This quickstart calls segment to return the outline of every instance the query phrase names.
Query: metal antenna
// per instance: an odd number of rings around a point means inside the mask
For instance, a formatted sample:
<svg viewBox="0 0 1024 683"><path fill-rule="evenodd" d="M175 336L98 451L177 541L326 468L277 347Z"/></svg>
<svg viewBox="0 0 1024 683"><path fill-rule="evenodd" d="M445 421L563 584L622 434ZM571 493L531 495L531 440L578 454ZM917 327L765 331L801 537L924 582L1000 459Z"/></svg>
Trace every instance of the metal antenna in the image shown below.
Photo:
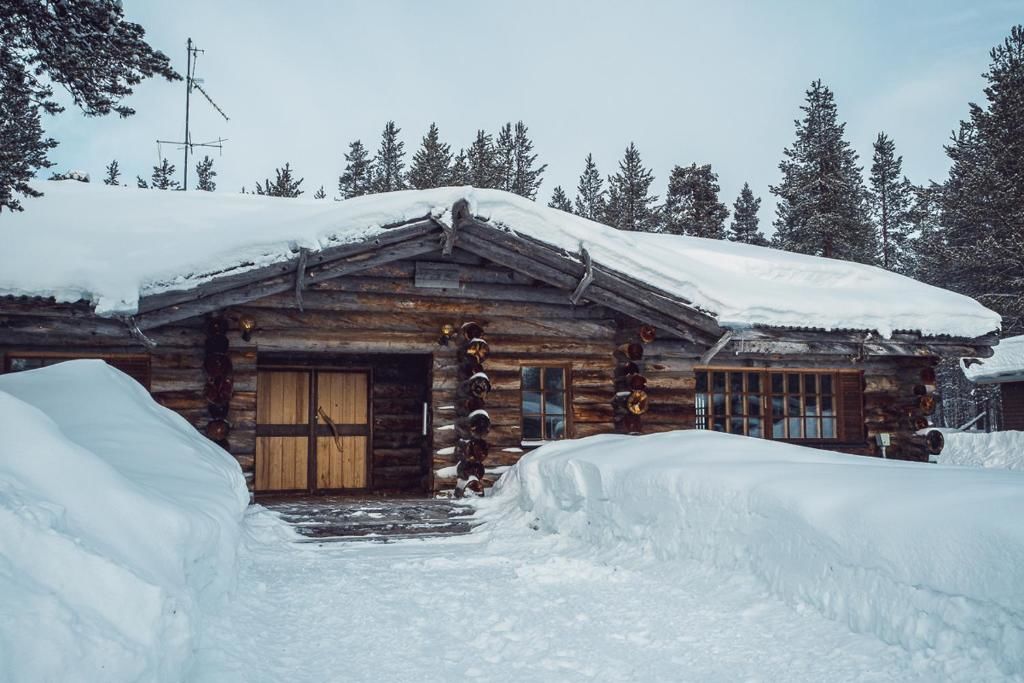
<svg viewBox="0 0 1024 683"><path fill-rule="evenodd" d="M215 103L207 92L199 85L200 81L195 78L195 71L198 54L206 51L193 46L192 38L188 38L187 43L186 93L185 114L185 130L184 141L157 140L159 153L159 144L167 144L182 145L184 149L184 161L182 190L187 190L188 168L189 153L196 147L223 149L222 143L228 140L221 138L213 141L201 143L192 143L190 128L190 96L193 88L199 91L204 97L226 121L230 120L223 110Z"/></svg>

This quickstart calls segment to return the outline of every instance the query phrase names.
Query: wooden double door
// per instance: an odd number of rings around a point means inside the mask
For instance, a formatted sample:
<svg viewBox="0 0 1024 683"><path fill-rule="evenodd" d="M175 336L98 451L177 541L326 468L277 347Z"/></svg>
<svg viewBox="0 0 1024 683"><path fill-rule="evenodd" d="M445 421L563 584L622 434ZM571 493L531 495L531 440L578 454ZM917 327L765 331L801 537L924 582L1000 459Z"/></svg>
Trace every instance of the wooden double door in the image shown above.
<svg viewBox="0 0 1024 683"><path fill-rule="evenodd" d="M368 372L313 369L263 369L258 372L257 389L255 491L311 491L364 489L369 487L370 418L369 401L370 379Z"/></svg>

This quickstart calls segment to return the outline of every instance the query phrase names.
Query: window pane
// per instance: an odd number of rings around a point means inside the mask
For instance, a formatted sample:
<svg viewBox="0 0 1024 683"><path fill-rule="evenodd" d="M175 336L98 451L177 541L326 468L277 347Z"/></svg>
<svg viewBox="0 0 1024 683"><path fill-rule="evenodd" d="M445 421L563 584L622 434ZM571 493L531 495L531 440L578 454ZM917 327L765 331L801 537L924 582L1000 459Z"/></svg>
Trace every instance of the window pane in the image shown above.
<svg viewBox="0 0 1024 683"><path fill-rule="evenodd" d="M822 438L836 438L835 429L835 418L822 418Z"/></svg>
<svg viewBox="0 0 1024 683"><path fill-rule="evenodd" d="M821 406L821 414L824 416L829 416L834 415L833 408L833 398L830 396L823 396L819 399Z"/></svg>
<svg viewBox="0 0 1024 683"><path fill-rule="evenodd" d="M708 398L707 394L698 393L696 397L696 429L706 430L708 426L707 423L707 404Z"/></svg>
<svg viewBox="0 0 1024 683"><path fill-rule="evenodd" d="M706 393L708 390L708 373L702 371L696 373L696 391L699 393Z"/></svg>
<svg viewBox="0 0 1024 683"><path fill-rule="evenodd" d="M725 418L719 415L715 415L713 419L712 424L712 430L719 432L725 432Z"/></svg>
<svg viewBox="0 0 1024 683"><path fill-rule="evenodd" d="M781 439L785 438L785 418L774 418L773 421L773 438Z"/></svg>
<svg viewBox="0 0 1024 683"><path fill-rule="evenodd" d="M756 437L758 438L762 437L761 426L761 420L757 418L750 418L748 421L748 435L752 437Z"/></svg>
<svg viewBox="0 0 1024 683"><path fill-rule="evenodd" d="M537 391L522 391L522 411L524 414L532 414L536 415L541 413L541 394Z"/></svg>
<svg viewBox="0 0 1024 683"><path fill-rule="evenodd" d="M564 404L564 394L560 391L555 392L547 391L544 394L545 405L544 406L546 413L554 415L561 415L565 413Z"/></svg>
<svg viewBox="0 0 1024 683"><path fill-rule="evenodd" d="M731 418L730 433L737 434L741 435L744 434L744 422L743 418Z"/></svg>
<svg viewBox="0 0 1024 683"><path fill-rule="evenodd" d="M820 376L821 390L821 394L833 394L832 381L832 376L826 374Z"/></svg>
<svg viewBox="0 0 1024 683"><path fill-rule="evenodd" d="M565 439L565 422L563 417L557 416L552 417L547 417L545 421L545 429L546 431L545 438L551 440Z"/></svg>
<svg viewBox="0 0 1024 683"><path fill-rule="evenodd" d="M740 416L744 415L744 400L742 394L730 394L730 415L736 416Z"/></svg>
<svg viewBox="0 0 1024 683"><path fill-rule="evenodd" d="M540 368L523 367L522 370L522 389L540 389Z"/></svg>
<svg viewBox="0 0 1024 683"><path fill-rule="evenodd" d="M743 373L731 372L729 375L730 393L743 393Z"/></svg>
<svg viewBox="0 0 1024 683"><path fill-rule="evenodd" d="M799 396L787 396L787 408L788 410L787 415L794 416L798 416L802 414Z"/></svg>
<svg viewBox="0 0 1024 683"><path fill-rule="evenodd" d="M818 438L818 422L816 418L807 418L805 422L805 432L806 438L812 439L814 438Z"/></svg>
<svg viewBox="0 0 1024 683"><path fill-rule="evenodd" d="M724 392L725 388L725 373L721 372L713 372L712 375L713 389L717 392Z"/></svg>
<svg viewBox="0 0 1024 683"><path fill-rule="evenodd" d="M773 373L771 376L772 393L780 394L784 393L784 376L780 373Z"/></svg>
<svg viewBox="0 0 1024 683"><path fill-rule="evenodd" d="M787 387L788 393L796 394L800 394L800 375L794 374L787 374Z"/></svg>
<svg viewBox="0 0 1024 683"><path fill-rule="evenodd" d="M543 372L543 377L544 389L547 391L562 391L564 387L564 369L560 368L546 368Z"/></svg>
<svg viewBox="0 0 1024 683"><path fill-rule="evenodd" d="M760 382L761 376L756 373L747 373L747 391L750 393L760 393Z"/></svg>
<svg viewBox="0 0 1024 683"><path fill-rule="evenodd" d="M817 393L816 382L816 375L810 374L804 376L804 381L805 393L809 394L813 394Z"/></svg>
<svg viewBox="0 0 1024 683"><path fill-rule="evenodd" d="M805 415L813 417L818 415L817 404L814 396L808 396L805 400Z"/></svg>
<svg viewBox="0 0 1024 683"><path fill-rule="evenodd" d="M773 416L777 418L785 415L784 397L780 396L773 396L771 402L771 408Z"/></svg>
<svg viewBox="0 0 1024 683"><path fill-rule="evenodd" d="M747 400L747 415L754 416L760 416L761 412L761 400L760 396L754 395L748 395Z"/></svg>
<svg viewBox="0 0 1024 683"><path fill-rule="evenodd" d="M713 394L713 414L717 417L725 414L725 398L724 394Z"/></svg>
<svg viewBox="0 0 1024 683"><path fill-rule="evenodd" d="M788 427L789 431L788 438L793 439L797 439L802 438L801 427L802 419L792 417L788 419Z"/></svg>
<svg viewBox="0 0 1024 683"><path fill-rule="evenodd" d="M525 440L541 440L543 437L541 430L541 418L537 416L523 416L523 431L522 438Z"/></svg>

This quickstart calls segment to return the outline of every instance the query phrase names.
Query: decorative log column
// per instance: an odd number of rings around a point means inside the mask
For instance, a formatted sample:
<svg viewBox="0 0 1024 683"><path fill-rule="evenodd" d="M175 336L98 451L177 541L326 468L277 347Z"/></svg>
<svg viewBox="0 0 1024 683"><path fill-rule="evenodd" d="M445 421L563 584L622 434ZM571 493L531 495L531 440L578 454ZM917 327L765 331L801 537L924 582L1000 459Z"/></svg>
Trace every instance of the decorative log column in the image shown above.
<svg viewBox="0 0 1024 683"><path fill-rule="evenodd" d="M647 381L642 372L642 361L644 353L644 345L655 340L656 336L655 327L648 325L643 325L635 330L625 330L619 336L620 344L614 353L617 363L615 374L615 394L612 402L616 430L623 433L638 434L642 432L642 417L649 409L649 401L647 393Z"/></svg>
<svg viewBox="0 0 1024 683"><path fill-rule="evenodd" d="M944 437L940 431L931 428L931 421L930 417L935 411L938 402L936 373L934 367L926 367L921 370L920 377L921 383L914 386L913 391L915 400L913 407L908 410L908 418L910 422L910 430L912 434L909 443L914 452L905 454L915 459L929 460L931 456L938 455L944 447Z"/></svg>
<svg viewBox="0 0 1024 683"><path fill-rule="evenodd" d="M466 322L460 328L460 342L457 347L459 379L460 383L457 391L455 431L456 435L455 456L457 460L457 482L454 492L455 497L463 497L468 490L482 496L485 470L484 461L490 451L486 437L491 427L491 418L484 408L485 399L491 388L490 380L483 370L483 364L489 354L489 345L483 337L483 328L475 322Z"/></svg>
<svg viewBox="0 0 1024 683"><path fill-rule="evenodd" d="M215 316L208 320L206 333L204 369L207 379L204 389L204 396L207 402L210 419L206 427L206 436L227 450L230 425L227 419L233 388L233 369L229 354L229 341L227 335L227 322L223 317Z"/></svg>

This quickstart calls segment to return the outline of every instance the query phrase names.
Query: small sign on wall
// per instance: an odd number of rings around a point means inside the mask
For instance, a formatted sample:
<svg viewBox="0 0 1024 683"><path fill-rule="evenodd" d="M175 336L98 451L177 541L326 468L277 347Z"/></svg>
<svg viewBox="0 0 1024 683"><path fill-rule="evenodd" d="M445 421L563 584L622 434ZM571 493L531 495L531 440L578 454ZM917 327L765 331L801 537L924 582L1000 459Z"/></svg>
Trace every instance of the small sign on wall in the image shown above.
<svg viewBox="0 0 1024 683"><path fill-rule="evenodd" d="M416 262L415 271L415 286L422 288L447 289L460 289L460 275L458 265L452 264L421 262Z"/></svg>

